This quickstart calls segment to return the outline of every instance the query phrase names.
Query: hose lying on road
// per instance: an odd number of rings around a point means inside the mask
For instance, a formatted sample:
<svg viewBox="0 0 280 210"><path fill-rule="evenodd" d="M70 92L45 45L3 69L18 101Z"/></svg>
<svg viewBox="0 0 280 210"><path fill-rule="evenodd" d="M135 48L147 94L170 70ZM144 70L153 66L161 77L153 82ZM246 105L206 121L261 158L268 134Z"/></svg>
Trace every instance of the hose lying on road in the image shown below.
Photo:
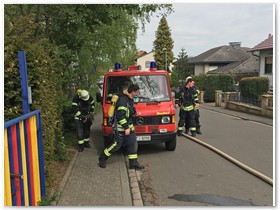
<svg viewBox="0 0 280 210"><path fill-rule="evenodd" d="M273 186L273 180L265 175L251 168L237 160L233 158L225 153L214 147L198 139L191 136L187 135L183 133L183 137L184 135L185 137L210 149L228 160L232 162L241 168L256 176L262 180Z"/></svg>

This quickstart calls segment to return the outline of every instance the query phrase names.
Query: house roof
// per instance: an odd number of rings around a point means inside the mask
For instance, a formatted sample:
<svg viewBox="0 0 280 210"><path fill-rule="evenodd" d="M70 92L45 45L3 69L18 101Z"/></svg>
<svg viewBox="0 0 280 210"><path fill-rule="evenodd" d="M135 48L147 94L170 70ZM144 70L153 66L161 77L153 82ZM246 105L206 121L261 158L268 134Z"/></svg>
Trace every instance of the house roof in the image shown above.
<svg viewBox="0 0 280 210"><path fill-rule="evenodd" d="M148 53L145 51L139 51L137 57L140 57Z"/></svg>
<svg viewBox="0 0 280 210"><path fill-rule="evenodd" d="M254 47L249 50L250 51L257 51L262 50L269 49L273 48L273 35L269 34L267 39L266 39Z"/></svg>
<svg viewBox="0 0 280 210"><path fill-rule="evenodd" d="M237 61L242 61L247 59L251 56L246 51L250 50L249 49L244 47L237 48L230 46L224 45L226 46L222 46L214 48L213 48L195 57L193 57L189 59L189 63L195 64L200 63L229 63Z"/></svg>
<svg viewBox="0 0 280 210"><path fill-rule="evenodd" d="M147 54L147 52L146 51L142 51L142 50L138 52L135 58L135 61L139 58Z"/></svg>
<svg viewBox="0 0 280 210"><path fill-rule="evenodd" d="M136 59L138 59L142 57L147 56L154 53L154 51L149 52L147 53L146 51L143 55L142 53L142 56L140 56Z"/></svg>
<svg viewBox="0 0 280 210"><path fill-rule="evenodd" d="M224 66L220 67L219 68L208 72L208 74L250 74L255 73L257 74L259 70L259 58L256 56L252 56L248 59L243 61L237 61Z"/></svg>

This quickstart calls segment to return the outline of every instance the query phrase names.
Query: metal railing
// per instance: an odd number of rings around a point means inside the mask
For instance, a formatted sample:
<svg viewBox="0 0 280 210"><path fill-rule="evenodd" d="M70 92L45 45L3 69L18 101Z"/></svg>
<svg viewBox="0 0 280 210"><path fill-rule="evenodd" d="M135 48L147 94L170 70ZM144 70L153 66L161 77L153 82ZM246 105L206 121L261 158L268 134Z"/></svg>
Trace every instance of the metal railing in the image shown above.
<svg viewBox="0 0 280 210"><path fill-rule="evenodd" d="M218 89L215 93L215 106L221 106L221 102L224 101L225 103L225 108L228 108L246 112L253 113L264 116L269 117L273 117L273 95L269 94L262 95L260 99L259 100L246 98L245 97L241 97L239 92L223 92L219 90Z"/></svg>

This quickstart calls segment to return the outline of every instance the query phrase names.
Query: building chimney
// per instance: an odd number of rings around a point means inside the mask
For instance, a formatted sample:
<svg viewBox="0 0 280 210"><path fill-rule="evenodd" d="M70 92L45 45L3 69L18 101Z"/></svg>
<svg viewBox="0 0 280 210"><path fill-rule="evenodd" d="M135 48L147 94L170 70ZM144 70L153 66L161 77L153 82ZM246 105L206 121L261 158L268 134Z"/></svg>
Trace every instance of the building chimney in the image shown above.
<svg viewBox="0 0 280 210"><path fill-rule="evenodd" d="M241 45L241 42L229 42L229 46L237 49L240 49Z"/></svg>

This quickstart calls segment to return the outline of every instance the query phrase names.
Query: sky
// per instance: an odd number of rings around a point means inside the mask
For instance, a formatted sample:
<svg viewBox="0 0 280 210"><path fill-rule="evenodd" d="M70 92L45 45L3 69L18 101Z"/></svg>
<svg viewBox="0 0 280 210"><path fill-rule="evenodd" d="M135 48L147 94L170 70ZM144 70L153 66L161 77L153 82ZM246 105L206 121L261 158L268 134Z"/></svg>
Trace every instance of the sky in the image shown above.
<svg viewBox="0 0 280 210"><path fill-rule="evenodd" d="M176 58L183 47L188 56L196 56L210 49L229 44L229 42L241 42L241 46L252 48L267 38L269 34L274 34L273 19L274 21L273 3L218 3L173 3L174 12L167 17L168 26L171 30L171 34L174 44L173 53ZM137 49L148 52L152 51L155 38L155 32L157 30L161 17L151 18L151 22L145 24L145 32L144 34L138 29Z"/></svg>

